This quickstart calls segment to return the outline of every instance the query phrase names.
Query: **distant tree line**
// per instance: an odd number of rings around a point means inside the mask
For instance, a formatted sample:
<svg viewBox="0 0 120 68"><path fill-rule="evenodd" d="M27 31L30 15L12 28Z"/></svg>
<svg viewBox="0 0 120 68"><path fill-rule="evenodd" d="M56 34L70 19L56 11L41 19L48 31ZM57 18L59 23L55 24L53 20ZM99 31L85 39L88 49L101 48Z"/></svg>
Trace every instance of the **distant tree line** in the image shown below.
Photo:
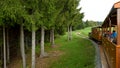
<svg viewBox="0 0 120 68"><path fill-rule="evenodd" d="M87 27L99 26L103 23L99 21L95 21L89 20L91 21L88 20L84 22L84 26Z"/></svg>
<svg viewBox="0 0 120 68"><path fill-rule="evenodd" d="M102 21L97 21L88 20L84 21L73 27L73 31L74 30L78 29L76 30L80 29L83 29L87 27L88 27L101 26L102 25Z"/></svg>

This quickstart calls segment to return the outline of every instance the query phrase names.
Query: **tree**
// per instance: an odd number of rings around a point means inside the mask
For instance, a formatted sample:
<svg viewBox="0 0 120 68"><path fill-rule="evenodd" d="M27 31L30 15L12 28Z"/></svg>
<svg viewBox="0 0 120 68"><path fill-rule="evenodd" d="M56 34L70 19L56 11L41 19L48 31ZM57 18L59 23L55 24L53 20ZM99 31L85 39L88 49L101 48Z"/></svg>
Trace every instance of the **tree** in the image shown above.
<svg viewBox="0 0 120 68"><path fill-rule="evenodd" d="M37 0L23 0L25 7L26 10L28 15L24 18L26 18L26 22L27 22L25 26L26 26L26 28L32 32L32 59L31 68L35 68L35 47L36 43L35 42L35 38L37 27L36 25L39 21L39 12L37 11L39 11L38 7L39 5L39 1Z"/></svg>
<svg viewBox="0 0 120 68"><path fill-rule="evenodd" d="M50 27L50 42L52 47L56 46L55 45L54 39L54 35L55 23L56 18L59 12L59 10L56 10L59 8L56 8L56 2L58 2L58 0L50 0L49 2L49 6L50 6L48 10L49 10L50 13L49 14L48 12L49 16L48 18L50 22L48 23L51 24L47 27L49 28Z"/></svg>
<svg viewBox="0 0 120 68"><path fill-rule="evenodd" d="M25 52L24 39L24 33L23 24L21 24L20 29L20 41L21 53L23 61L23 68L26 68L26 63Z"/></svg>
<svg viewBox="0 0 120 68"><path fill-rule="evenodd" d="M4 52L4 68L6 68L6 49L5 36L5 26L3 26L3 42L4 50L3 48Z"/></svg>
<svg viewBox="0 0 120 68"><path fill-rule="evenodd" d="M26 55L25 55L25 45L24 44L26 44L24 43L24 26L25 24L24 24L25 23L24 20L25 20L24 15L26 15L26 12L25 12L25 6L22 6L22 4L21 4L22 2L20 3L20 7L19 8L21 9L18 12L17 14L18 16L17 16L17 19L18 19L17 22L20 25L20 49L21 49L21 56L22 56L23 68L26 68ZM20 1L19 1L20 2ZM21 11L21 12L20 12ZM20 12L20 13L19 12Z"/></svg>
<svg viewBox="0 0 120 68"><path fill-rule="evenodd" d="M69 39L73 38L71 36L72 27L77 24L79 19L79 24L82 18L83 17L81 13L79 13L80 10L75 8L78 6L79 0L2 0L0 4L0 13L0 25L4 26L3 29L3 35L5 34L5 27L15 26L13 25L18 24L20 25L20 47L22 60L23 64L23 68L26 68L25 48L24 43L24 28L26 28L32 32L32 60L31 67L34 68L35 68L35 48L36 42L35 44L36 38L36 30L41 28L41 44L40 42L41 47L41 51L40 56L42 57L47 56L47 55L44 50L44 44L45 30L50 30L51 44L53 46L55 45L54 38L54 33L57 27L63 27L63 29L66 29L66 25L68 28L70 37ZM6 55L4 51L4 68L6 65ZM7 39L8 45L9 45L8 39L9 39L8 34L7 32ZM10 46L7 46L8 48L7 48L8 50L7 51L9 51L9 47ZM4 46L7 44L4 41ZM5 36L3 36L3 40L4 38L5 40ZM6 52L5 47L6 48L5 46L4 49ZM60 29L62 28L58 28ZM7 52L8 54L9 52ZM9 57L8 58L9 60Z"/></svg>
<svg viewBox="0 0 120 68"><path fill-rule="evenodd" d="M7 41L6 39L7 43L7 61L9 64L10 60L10 56L9 43L9 32L8 31L9 27L6 31L6 35L7 39L6 37Z"/></svg>
<svg viewBox="0 0 120 68"><path fill-rule="evenodd" d="M21 1L20 0L14 1L16 0L11 1L16 4L15 8L14 8L16 12L15 15L15 16L17 20L16 19L16 23L20 25L20 48L22 60L23 66L23 68L26 68L26 59L25 52L24 39L24 24L25 26L24 22L25 24L24 20L25 20L24 16L26 15L25 6L23 6Z"/></svg>
<svg viewBox="0 0 120 68"><path fill-rule="evenodd" d="M25 57L25 53L24 49L25 51L24 46L24 35L23 28L23 24L22 23L24 22L20 22L24 20L22 20L23 18L24 12L23 7L20 1L21 0L4 0L6 1L2 1L1 5L2 4L1 6L3 7L1 7L2 11L1 12L3 15L1 18L5 28L6 27L14 26L14 24L20 24L21 25L22 24L21 31L20 40L21 38L20 43L21 41L20 45L21 49L21 53L23 64L23 68L26 68L26 61ZM8 47L7 50L8 48L7 52L8 51L8 57L9 55L9 48L8 50L9 47L10 46L6 46ZM7 45L10 45L9 44L8 40L7 41ZM8 39L8 35L7 34L7 38ZM9 57L8 58L9 60Z"/></svg>
<svg viewBox="0 0 120 68"><path fill-rule="evenodd" d="M46 22L47 23L43 25L45 25L47 29L50 29L50 42L52 47L56 46L55 45L54 39L54 35L55 25L57 17L61 10L61 8L57 5L61 5L57 3L62 1L56 0L50 0L47 2L45 2L45 6L47 7L44 12L47 13L43 15L47 18ZM46 24L47 24L47 25L46 26Z"/></svg>
<svg viewBox="0 0 120 68"><path fill-rule="evenodd" d="M54 40L54 37L55 33L54 35L55 31L54 30L56 29L55 26L59 26L57 27L62 26L62 22L64 22L60 20L62 20L62 15L64 12L64 6L66 2L65 0L51 0L51 4L50 2L51 6L50 8L51 14L50 12L50 17L47 18L51 20L49 21L53 22L49 24L51 24L50 28L51 26L50 35L50 41L53 48L55 44ZM52 9L51 10L51 8L52 8Z"/></svg>
<svg viewBox="0 0 120 68"><path fill-rule="evenodd" d="M85 26L85 27L89 27L98 26L100 23L96 21L88 20L87 20L84 22Z"/></svg>
<svg viewBox="0 0 120 68"><path fill-rule="evenodd" d="M84 13L80 13L81 8L77 9L76 10L76 11L73 17L73 19L74 19L72 24L74 28L75 27L76 27L80 29L84 28L84 25L82 19L84 17Z"/></svg>
<svg viewBox="0 0 120 68"><path fill-rule="evenodd" d="M50 5L47 3L49 2L44 0L44 1L41 0L41 5L40 6L41 10L40 8L40 13L42 13L42 16L40 18L42 19L39 19L43 22L41 24L40 22L41 28L41 44L40 42L41 47L41 51L40 56L41 58L47 56L47 52L46 54L44 50L44 45L45 31L46 25L48 25L48 20L46 11L48 11L48 6L46 5Z"/></svg>
<svg viewBox="0 0 120 68"><path fill-rule="evenodd" d="M63 18L64 16L65 25L67 26L68 30L68 40L71 40L72 38L72 27L77 24L74 24L76 22L77 23L76 20L79 21L76 19L79 15L80 17L79 16L80 21L81 21L83 17L82 13L80 13L80 9L78 8L77 10L77 8L79 4L79 1L81 0L67 0L65 5L64 6L63 10L64 10L63 14L64 12Z"/></svg>

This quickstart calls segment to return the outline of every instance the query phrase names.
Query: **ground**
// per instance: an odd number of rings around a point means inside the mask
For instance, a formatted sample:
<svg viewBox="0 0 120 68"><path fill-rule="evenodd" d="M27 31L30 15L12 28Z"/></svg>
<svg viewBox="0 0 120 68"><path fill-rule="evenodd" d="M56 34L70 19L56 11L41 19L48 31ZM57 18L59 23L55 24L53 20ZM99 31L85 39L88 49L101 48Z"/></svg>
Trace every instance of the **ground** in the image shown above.
<svg viewBox="0 0 120 68"><path fill-rule="evenodd" d="M49 57L44 58L40 58L39 56L39 52L36 56L36 68L94 68L95 66L94 62L97 62L93 60L95 60L95 52L94 54L95 50L93 44L87 39L86 38L86 37L81 35L81 34L86 35L88 34L83 32L87 30L83 30L81 31L77 31L73 32L73 39L72 37L73 40L71 41L67 41L67 35L63 36L59 38L55 41L57 44L55 48L51 48L50 46L46 46L51 49L50 50L46 52L49 54ZM17 58L12 59L12 61L8 66L8 68L22 68L22 64L21 59L20 57L15 57ZM31 68L31 53L27 53L26 55L27 61L27 68ZM82 36L83 38L80 37Z"/></svg>
<svg viewBox="0 0 120 68"><path fill-rule="evenodd" d="M39 56L36 56L36 68L49 68L49 64L52 62L56 61L59 57L60 56L64 54L65 53L58 50L53 50L55 51L51 51L49 52L49 56L44 58L40 58ZM15 67L20 68L22 67L21 62L21 61L20 57L17 57L13 59L12 60L11 64L8 65L8 68L17 68ZM30 68L31 66L28 66L29 65L30 65L31 59L31 55L29 54L28 53L26 57L28 58L27 61L28 65L27 64L27 68ZM53 61L53 59L54 59L54 60Z"/></svg>

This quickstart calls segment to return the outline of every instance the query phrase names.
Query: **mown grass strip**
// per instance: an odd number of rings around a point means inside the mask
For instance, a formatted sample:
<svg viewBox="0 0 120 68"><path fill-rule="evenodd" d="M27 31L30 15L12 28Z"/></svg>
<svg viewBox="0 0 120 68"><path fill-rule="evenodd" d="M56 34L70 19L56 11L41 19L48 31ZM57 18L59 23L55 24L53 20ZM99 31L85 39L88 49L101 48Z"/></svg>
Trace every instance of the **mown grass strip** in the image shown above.
<svg viewBox="0 0 120 68"><path fill-rule="evenodd" d="M56 45L59 45L60 47L56 49L61 51L65 53L61 56L60 57L58 60L52 63L51 62L50 68L93 68L95 67L94 63L95 57L95 49L92 43L88 40L82 38L78 35L76 34L78 33L75 33L79 31L74 31L76 32L73 32L73 37L71 41L67 41L67 35L62 36L58 39L56 39ZM84 32L87 36L87 32L88 31Z"/></svg>

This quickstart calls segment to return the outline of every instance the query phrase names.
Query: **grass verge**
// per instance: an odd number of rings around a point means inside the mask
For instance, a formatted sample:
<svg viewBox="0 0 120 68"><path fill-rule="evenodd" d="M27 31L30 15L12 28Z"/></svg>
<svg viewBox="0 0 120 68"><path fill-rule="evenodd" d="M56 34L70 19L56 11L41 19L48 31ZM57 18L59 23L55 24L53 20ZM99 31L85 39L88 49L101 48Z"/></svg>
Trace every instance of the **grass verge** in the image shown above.
<svg viewBox="0 0 120 68"><path fill-rule="evenodd" d="M51 62L50 68L93 68L95 67L94 63L95 57L95 47L94 49L93 45L89 40L81 38L78 34L77 36L77 32L80 30L76 31L73 32L73 37L71 41L67 41L67 35L62 36L58 39L56 39L56 44L60 46L59 47L55 49L63 52L65 53L61 56L60 57L58 60L52 63ZM84 29L82 33L85 35L87 35L87 33L89 30L88 29L90 28L85 28L87 29ZM88 31L84 31L87 30L88 30Z"/></svg>

